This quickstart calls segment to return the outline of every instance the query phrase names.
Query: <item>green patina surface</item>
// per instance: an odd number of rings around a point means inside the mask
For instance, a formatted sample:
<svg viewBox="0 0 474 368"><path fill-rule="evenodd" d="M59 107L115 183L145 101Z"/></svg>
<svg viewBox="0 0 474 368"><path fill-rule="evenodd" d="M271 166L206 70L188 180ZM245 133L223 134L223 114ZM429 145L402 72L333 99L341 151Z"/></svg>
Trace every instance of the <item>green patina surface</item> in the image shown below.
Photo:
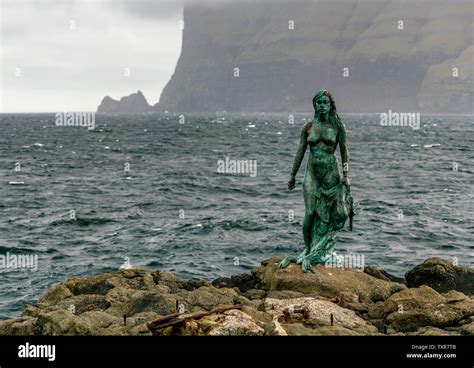
<svg viewBox="0 0 474 368"><path fill-rule="evenodd" d="M353 202L350 192L349 173L349 155L346 140L346 132L344 124L337 114L335 102L328 90L320 90L314 95L313 102L315 113L313 121L306 123L302 129L299 146L288 182L288 187L291 191L295 186L295 176L298 171L307 148L310 152L303 183L303 188L305 207L305 214L303 222L303 234L305 249L299 256L288 256L280 264L281 269L288 266L291 262L301 264L303 271L313 271L312 266L319 263L337 262L337 256L334 251L336 232L342 228L349 217L352 228ZM335 153L338 144L341 154L343 175L341 180Z"/></svg>

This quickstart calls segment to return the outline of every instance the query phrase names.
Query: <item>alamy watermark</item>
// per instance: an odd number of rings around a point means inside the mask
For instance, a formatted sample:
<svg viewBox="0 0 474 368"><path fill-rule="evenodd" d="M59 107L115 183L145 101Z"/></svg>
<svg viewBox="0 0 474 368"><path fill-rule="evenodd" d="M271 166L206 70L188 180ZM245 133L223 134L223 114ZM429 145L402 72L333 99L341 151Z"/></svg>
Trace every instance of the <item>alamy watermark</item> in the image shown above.
<svg viewBox="0 0 474 368"><path fill-rule="evenodd" d="M11 254L10 252L6 252L6 254L0 254L0 270L21 269L29 269L35 272L38 270L38 255L30 254Z"/></svg>
<svg viewBox="0 0 474 368"><path fill-rule="evenodd" d="M417 130L420 128L420 113L414 113L404 112L400 113L391 111L393 110L388 110L388 112L380 113L380 126L410 126L412 129Z"/></svg>
<svg viewBox="0 0 474 368"><path fill-rule="evenodd" d="M362 254L352 254L338 255L334 252L332 256L325 263L325 267L332 268L350 268L355 269L360 272L364 271L365 265L365 256Z"/></svg>
<svg viewBox="0 0 474 368"><path fill-rule="evenodd" d="M226 157L225 160L218 160L217 165L217 173L222 174L247 174L251 177L257 177L257 160L237 160Z"/></svg>
<svg viewBox="0 0 474 368"><path fill-rule="evenodd" d="M95 112L57 112L55 115L55 126L67 126L86 127L90 130L94 130L96 126L95 121Z"/></svg>
<svg viewBox="0 0 474 368"><path fill-rule="evenodd" d="M56 352L55 345L38 345L27 343L18 346L18 358L45 358L49 361L55 361Z"/></svg>

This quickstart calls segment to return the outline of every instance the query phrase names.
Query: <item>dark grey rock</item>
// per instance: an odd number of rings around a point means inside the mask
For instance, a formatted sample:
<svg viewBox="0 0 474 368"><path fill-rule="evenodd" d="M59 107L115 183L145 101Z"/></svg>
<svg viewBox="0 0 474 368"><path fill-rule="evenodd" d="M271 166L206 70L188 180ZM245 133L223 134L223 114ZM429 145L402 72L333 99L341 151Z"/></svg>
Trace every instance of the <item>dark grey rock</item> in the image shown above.
<svg viewBox="0 0 474 368"><path fill-rule="evenodd" d="M118 114L123 113L131 114L140 113L145 113L149 112L153 110L152 106L149 105L141 91L136 92L128 96L123 97L118 101L113 99L108 96L104 97L102 101L98 107L97 112L100 113Z"/></svg>
<svg viewBox="0 0 474 368"><path fill-rule="evenodd" d="M474 295L474 268L459 266L454 265L452 262L439 258L429 258L421 264L408 271L405 276L408 287L417 287L423 285L427 285L439 292L446 292L452 290L456 290L468 295Z"/></svg>

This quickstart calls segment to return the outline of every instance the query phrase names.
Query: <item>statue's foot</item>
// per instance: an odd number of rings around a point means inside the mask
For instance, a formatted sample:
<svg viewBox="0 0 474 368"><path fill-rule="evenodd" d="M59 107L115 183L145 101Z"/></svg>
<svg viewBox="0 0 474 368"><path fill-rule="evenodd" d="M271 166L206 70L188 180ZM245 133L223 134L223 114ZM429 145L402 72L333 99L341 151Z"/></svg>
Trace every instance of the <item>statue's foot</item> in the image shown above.
<svg viewBox="0 0 474 368"><path fill-rule="evenodd" d="M302 263L302 271L304 272L308 272L308 271L313 273L315 272L311 263L308 259L304 259Z"/></svg>
<svg viewBox="0 0 474 368"><path fill-rule="evenodd" d="M301 265L304 260L306 256L310 253L310 248L308 247L306 247L304 251L298 256L296 260L296 264Z"/></svg>
<svg viewBox="0 0 474 368"><path fill-rule="evenodd" d="M285 257L279 264L279 268L286 268L292 261L295 257L293 257L287 256L289 257Z"/></svg>

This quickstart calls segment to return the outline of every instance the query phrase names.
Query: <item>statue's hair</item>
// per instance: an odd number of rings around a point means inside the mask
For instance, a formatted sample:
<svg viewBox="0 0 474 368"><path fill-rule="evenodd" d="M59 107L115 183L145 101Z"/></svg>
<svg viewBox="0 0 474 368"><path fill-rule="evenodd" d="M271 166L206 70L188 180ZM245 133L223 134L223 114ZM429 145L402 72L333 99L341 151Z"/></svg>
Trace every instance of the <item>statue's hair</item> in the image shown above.
<svg viewBox="0 0 474 368"><path fill-rule="evenodd" d="M329 120L329 124L337 126L340 133L345 133L345 128L343 123L337 113L336 103L329 90L325 89L317 91L312 100L313 106L315 110L315 118L317 113L316 110L316 100L322 96L324 95L329 97L330 103Z"/></svg>

